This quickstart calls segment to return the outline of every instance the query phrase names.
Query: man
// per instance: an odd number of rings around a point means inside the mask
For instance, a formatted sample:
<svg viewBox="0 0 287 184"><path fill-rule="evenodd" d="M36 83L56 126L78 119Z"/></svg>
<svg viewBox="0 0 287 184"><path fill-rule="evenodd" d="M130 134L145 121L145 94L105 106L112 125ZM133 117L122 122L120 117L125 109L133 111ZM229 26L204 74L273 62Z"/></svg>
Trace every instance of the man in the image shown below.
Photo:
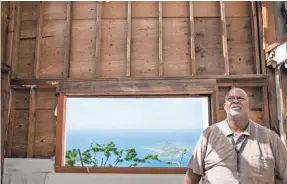
<svg viewBox="0 0 287 184"><path fill-rule="evenodd" d="M185 184L198 184L201 179L204 184L237 184L287 184L287 150L280 138L274 132L267 128L255 123L248 119L249 103L248 97L244 90L237 88L233 88L225 95L225 102L224 106L227 116L226 120L215 124L205 129L200 138L188 165L188 170L185 177Z"/></svg>

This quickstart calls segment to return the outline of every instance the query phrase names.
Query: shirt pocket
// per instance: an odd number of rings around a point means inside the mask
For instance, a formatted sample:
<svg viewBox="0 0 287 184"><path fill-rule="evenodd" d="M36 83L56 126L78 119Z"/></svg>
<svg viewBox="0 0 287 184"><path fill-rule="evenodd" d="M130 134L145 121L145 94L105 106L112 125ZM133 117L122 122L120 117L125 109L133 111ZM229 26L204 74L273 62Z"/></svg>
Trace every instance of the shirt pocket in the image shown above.
<svg viewBox="0 0 287 184"><path fill-rule="evenodd" d="M274 173L270 173L274 171L274 159L272 158L259 155L255 155L251 157L251 166L254 172L261 175L265 175L266 176L271 174L272 175Z"/></svg>

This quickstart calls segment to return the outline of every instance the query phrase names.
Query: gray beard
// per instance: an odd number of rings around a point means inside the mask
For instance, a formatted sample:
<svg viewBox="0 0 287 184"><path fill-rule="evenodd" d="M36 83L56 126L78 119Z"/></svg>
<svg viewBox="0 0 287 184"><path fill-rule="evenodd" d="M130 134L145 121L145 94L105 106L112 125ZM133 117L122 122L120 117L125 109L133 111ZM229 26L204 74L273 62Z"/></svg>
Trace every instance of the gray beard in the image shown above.
<svg viewBox="0 0 287 184"><path fill-rule="evenodd" d="M240 118L244 118L244 117L248 116L248 112L244 111L241 111L237 112L239 111L235 111L231 109L229 111L229 118L234 119Z"/></svg>

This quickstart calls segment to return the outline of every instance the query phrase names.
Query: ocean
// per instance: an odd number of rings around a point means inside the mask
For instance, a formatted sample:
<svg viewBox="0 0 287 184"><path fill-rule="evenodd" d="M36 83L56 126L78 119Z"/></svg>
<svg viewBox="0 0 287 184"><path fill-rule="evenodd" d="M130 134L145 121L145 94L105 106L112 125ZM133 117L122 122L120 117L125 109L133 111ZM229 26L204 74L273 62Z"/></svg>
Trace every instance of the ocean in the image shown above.
<svg viewBox="0 0 287 184"><path fill-rule="evenodd" d="M68 130L66 137L66 150L79 149L83 152L90 147L91 143L96 144L106 144L112 141L115 143L115 146L118 150L123 149L130 149L134 148L136 150L138 158L142 158L149 154L158 155L160 159L165 162L152 161L149 163L140 163L136 166L141 167L186 167L199 138L202 131L202 129L192 130L179 129L179 130L119 130L99 130L97 129L93 130L90 129L86 130ZM117 156L111 155L106 165L115 163L116 157ZM123 162L116 165L118 167L129 167L131 164L131 162ZM103 154L97 154L97 158L101 161L101 157L105 158ZM188 150L182 158L183 148ZM166 164L166 162L170 162L170 164Z"/></svg>

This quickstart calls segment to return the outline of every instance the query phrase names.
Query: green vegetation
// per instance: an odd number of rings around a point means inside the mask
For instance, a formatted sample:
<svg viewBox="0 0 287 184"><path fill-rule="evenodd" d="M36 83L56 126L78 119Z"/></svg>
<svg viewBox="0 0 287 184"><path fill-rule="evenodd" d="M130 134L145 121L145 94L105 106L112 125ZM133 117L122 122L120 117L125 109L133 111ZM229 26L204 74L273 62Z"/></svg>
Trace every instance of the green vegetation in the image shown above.
<svg viewBox="0 0 287 184"><path fill-rule="evenodd" d="M100 167L114 167L118 166L122 164L128 165L128 167L135 167L142 163L149 163L152 161L156 161L170 165L175 164L180 168L183 156L187 153L187 149L183 149L180 154L180 162L170 161L165 161L160 159L159 155L148 154L140 159L137 152L134 148L128 149L117 149L115 143L111 141L107 144L98 144L94 145L92 143L90 147L82 153L79 149L67 150L66 153L66 166L73 167L79 166Z"/></svg>

